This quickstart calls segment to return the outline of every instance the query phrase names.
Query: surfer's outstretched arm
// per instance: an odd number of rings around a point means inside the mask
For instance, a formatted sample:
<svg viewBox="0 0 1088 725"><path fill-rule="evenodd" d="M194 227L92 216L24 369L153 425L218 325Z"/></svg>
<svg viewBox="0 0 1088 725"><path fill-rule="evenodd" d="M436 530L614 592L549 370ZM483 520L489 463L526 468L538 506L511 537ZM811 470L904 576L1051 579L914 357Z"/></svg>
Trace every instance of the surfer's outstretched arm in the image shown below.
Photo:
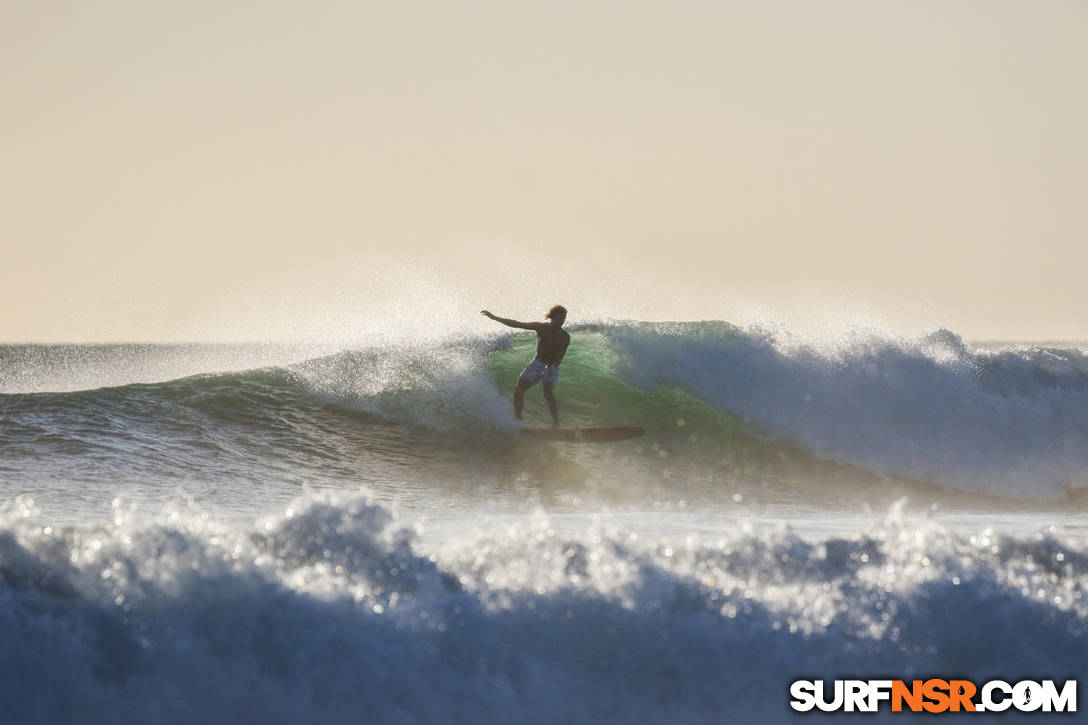
<svg viewBox="0 0 1088 725"><path fill-rule="evenodd" d="M536 330L544 326L547 323L533 322L522 322L510 319L499 317L484 309L481 314L493 320L510 327L514 328L532 330Z"/></svg>

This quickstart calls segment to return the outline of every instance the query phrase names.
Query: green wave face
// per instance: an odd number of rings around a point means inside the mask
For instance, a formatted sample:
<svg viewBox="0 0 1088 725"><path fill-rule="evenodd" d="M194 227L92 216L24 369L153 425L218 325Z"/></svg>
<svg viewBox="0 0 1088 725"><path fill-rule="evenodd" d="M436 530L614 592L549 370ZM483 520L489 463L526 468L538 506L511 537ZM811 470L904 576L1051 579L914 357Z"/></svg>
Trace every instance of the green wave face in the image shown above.
<svg viewBox="0 0 1088 725"><path fill-rule="evenodd" d="M647 430L644 438L623 445L630 453L645 458L656 469L670 469L674 478L698 478L706 482L753 487L782 489L785 480L813 474L869 482L871 474L816 457L800 446L766 434L755 425L727 411L721 410L678 388L662 385L645 390L628 384L616 373L620 364L631 364L599 331L574 331L572 342L562 364L556 389L562 426L637 425ZM497 388L509 398L522 369L535 354L535 336L516 334L508 348L490 353L485 364ZM548 425L549 416L538 385L532 387L525 397L525 420L531 425Z"/></svg>
<svg viewBox="0 0 1088 725"><path fill-rule="evenodd" d="M656 438L679 442L710 434L716 437L751 437L746 425L737 417L709 406L695 397L674 388L661 388L651 391L640 390L623 381L616 372L620 356L599 332L576 332L561 367L556 393L559 400L562 425L575 426L608 425L640 425ZM535 352L535 338L530 335L517 335L508 348L491 353L485 363L498 389L509 397L521 372ZM526 419L546 425L548 414L537 385L526 396Z"/></svg>

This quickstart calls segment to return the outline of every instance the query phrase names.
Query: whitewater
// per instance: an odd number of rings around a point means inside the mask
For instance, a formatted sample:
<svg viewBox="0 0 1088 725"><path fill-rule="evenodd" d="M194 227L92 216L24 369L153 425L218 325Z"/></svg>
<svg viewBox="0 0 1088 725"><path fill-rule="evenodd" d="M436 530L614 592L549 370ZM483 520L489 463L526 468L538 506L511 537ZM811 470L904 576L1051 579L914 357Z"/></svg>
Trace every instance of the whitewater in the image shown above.
<svg viewBox="0 0 1088 725"><path fill-rule="evenodd" d="M594 446L519 439L508 396L536 344L531 334L472 334L351 345L0 345L0 652L0 721L16 723L221 722L700 723L790 721L788 683L797 678L963 677L973 680L1078 679L1088 666L1088 360L1080 344L977 344L944 329L917 338L860 328L830 340L805 338L778 327L612 321L576 326L557 390L564 425L639 425L648 431L640 440ZM526 418L539 426L548 418L538 389L527 394Z"/></svg>

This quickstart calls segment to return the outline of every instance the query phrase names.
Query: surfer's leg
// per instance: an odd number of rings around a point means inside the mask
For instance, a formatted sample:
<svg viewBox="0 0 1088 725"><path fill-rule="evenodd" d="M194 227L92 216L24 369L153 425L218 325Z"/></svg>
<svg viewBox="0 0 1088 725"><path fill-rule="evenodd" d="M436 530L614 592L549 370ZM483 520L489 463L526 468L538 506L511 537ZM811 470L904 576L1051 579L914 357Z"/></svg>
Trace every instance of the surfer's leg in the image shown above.
<svg viewBox="0 0 1088 725"><path fill-rule="evenodd" d="M515 389L513 396L513 402L515 418L520 420L522 417L525 391L532 386L533 382L525 378L520 378Z"/></svg>
<svg viewBox="0 0 1088 725"><path fill-rule="evenodd" d="M558 427L559 423L558 405L554 393L554 384L546 381L543 384L543 393L552 417L553 427Z"/></svg>

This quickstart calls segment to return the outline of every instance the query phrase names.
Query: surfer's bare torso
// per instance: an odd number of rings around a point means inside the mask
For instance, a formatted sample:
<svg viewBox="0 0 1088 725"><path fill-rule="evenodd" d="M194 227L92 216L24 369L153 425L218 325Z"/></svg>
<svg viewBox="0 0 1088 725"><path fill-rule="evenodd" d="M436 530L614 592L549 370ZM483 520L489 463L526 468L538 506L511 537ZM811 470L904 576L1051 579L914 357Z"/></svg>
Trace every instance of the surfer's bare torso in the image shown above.
<svg viewBox="0 0 1088 725"><path fill-rule="evenodd" d="M536 359L550 366L559 365L571 340L569 333L561 328L548 323L535 323L539 326L534 328L538 337L536 355Z"/></svg>

